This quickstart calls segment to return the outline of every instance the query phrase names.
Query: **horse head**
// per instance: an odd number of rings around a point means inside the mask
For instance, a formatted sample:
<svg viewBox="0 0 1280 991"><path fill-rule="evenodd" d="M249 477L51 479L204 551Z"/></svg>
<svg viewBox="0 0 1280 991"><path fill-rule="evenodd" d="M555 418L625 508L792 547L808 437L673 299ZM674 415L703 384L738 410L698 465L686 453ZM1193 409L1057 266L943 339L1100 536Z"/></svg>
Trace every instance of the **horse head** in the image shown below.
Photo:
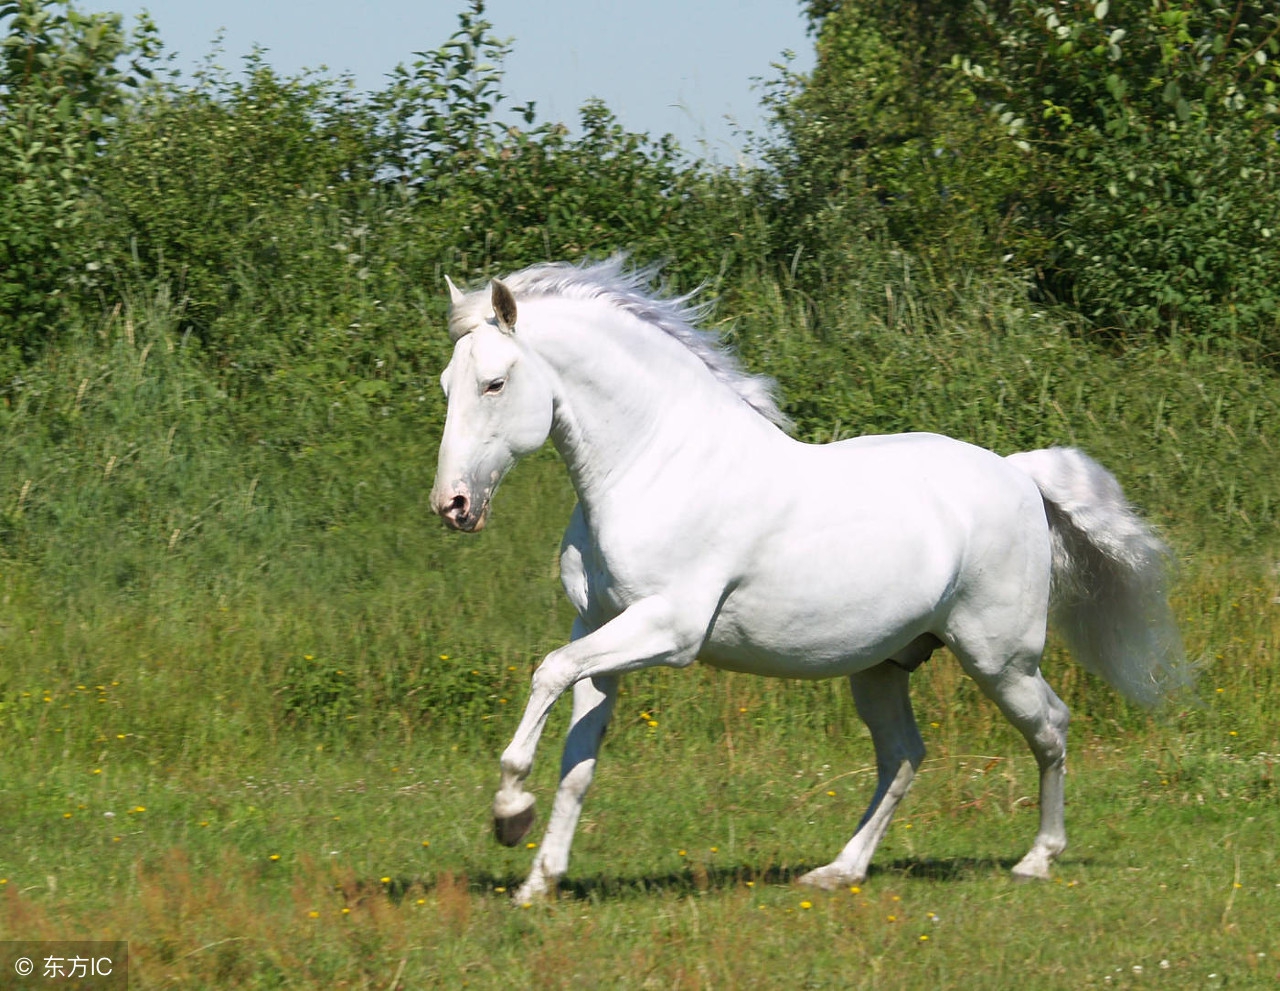
<svg viewBox="0 0 1280 991"><path fill-rule="evenodd" d="M502 281L492 280L487 308L482 294L464 295L449 281L451 300L450 332L455 341L453 355L440 380L447 399L447 414L440 447L436 479L430 496L432 509L453 529L474 533L485 526L490 501L503 477L519 458L538 449L547 439L552 425L553 397L547 374L516 333L517 309L514 296Z"/></svg>

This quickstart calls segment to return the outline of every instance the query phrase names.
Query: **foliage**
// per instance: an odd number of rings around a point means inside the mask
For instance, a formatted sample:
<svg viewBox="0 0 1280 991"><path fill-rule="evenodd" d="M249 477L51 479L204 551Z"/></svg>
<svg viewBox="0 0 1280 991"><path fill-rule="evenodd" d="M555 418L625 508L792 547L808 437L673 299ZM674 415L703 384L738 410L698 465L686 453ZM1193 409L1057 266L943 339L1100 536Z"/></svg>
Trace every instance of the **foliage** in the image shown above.
<svg viewBox="0 0 1280 991"><path fill-rule="evenodd" d="M1040 293L1078 308L1096 328L1165 336L1181 332L1272 357L1280 351L1280 327L1272 276L1279 263L1273 221L1280 211L1276 54L1280 54L1279 16L1266 0L1159 0L955 5L856 0L809 5L818 40L818 66L811 79L784 77L772 100L778 134L768 153L779 175L778 208L787 230L800 232L787 251L816 253L823 271L858 253L867 236L887 238L925 259L988 267L994 257L1035 274Z"/></svg>
<svg viewBox="0 0 1280 991"><path fill-rule="evenodd" d="M387 410L391 396L420 396L424 367L437 365L443 339L429 329L443 317L442 270L462 281L552 258L629 249L644 257L666 257L673 281L694 284L758 230L739 187L726 177L684 162L673 142L626 132L602 104L590 103L582 111L582 136L572 137L563 125L537 123L532 106L521 108L524 130L501 119L501 63L509 46L495 37L478 1L460 16L461 28L449 42L397 68L387 89L363 97L345 82L317 76L281 78L257 54L248 57L242 78L208 67L190 85L156 84L135 101L104 153L89 193L93 219L82 235L92 246L95 271L84 292L109 307L122 291L148 292L169 284L186 322L229 392L275 409L280 391L301 397L337 390L335 400Z"/></svg>
<svg viewBox="0 0 1280 991"><path fill-rule="evenodd" d="M1100 0L1048 7L1030 3L1013 4L1005 15L981 7L991 39L981 56L952 62L987 97L1017 143L1051 160L1054 176L1040 181L1040 223L1054 239L1054 248L1035 261L1046 269L1046 283L1057 295L1072 298L1096 324L1130 330L1251 339L1273 355L1280 346L1280 317L1272 274L1280 264L1280 235L1273 229L1280 212L1280 71L1280 14L1266 0L1158 2Z"/></svg>
<svg viewBox="0 0 1280 991"><path fill-rule="evenodd" d="M817 65L810 78L785 71L765 95L774 131L761 150L773 173L769 178L776 219L777 250L798 263L808 282L835 282L858 275L868 240L884 240L940 266L988 268L1010 239L1009 226L1020 220L1014 206L1031 173L1026 156L1008 144L999 123L976 107L968 87L941 67L973 43L974 20L964 5L919 2L906 4L863 1L809 7L817 37Z"/></svg>
<svg viewBox="0 0 1280 991"><path fill-rule="evenodd" d="M577 258L625 248L640 256L666 259L669 278L694 284L706 274L707 260L733 255L735 239L758 243L758 234L740 189L723 175L686 161L670 135L657 140L626 131L603 103L592 99L581 108L578 138L559 122L539 122L533 103L512 107L520 123L509 122L497 112L506 99L501 89L502 65L511 44L495 36L481 0L473 0L453 38L435 51L419 53L411 67L397 66L390 87L371 97L370 106L379 123L383 172L411 188L414 214L468 279L519 267L544 258Z"/></svg>
<svg viewBox="0 0 1280 991"><path fill-rule="evenodd" d="M219 321L250 289L303 278L302 297L319 290L343 271L343 256L314 242L325 237L328 212L350 206L370 190L373 167L367 123L344 83L317 77L281 78L255 54L247 58L243 79L233 79L225 72L208 67L189 88L170 83L152 86L133 107L105 153L91 195L96 220L90 231L97 254L94 290L111 298L123 285L173 284L198 338L220 356L271 346L277 334L255 332L250 340Z"/></svg>
<svg viewBox="0 0 1280 991"><path fill-rule="evenodd" d="M469 7L459 14L459 30L436 50L417 52L411 66L396 65L390 87L372 97L383 140L385 167L399 180L437 188L468 180L502 149L507 130L496 113L506 97L502 90L502 64L511 49L511 42L492 35L492 23L484 18L484 0L470 0ZM514 108L526 124L533 124L537 116L532 103Z"/></svg>
<svg viewBox="0 0 1280 991"><path fill-rule="evenodd" d="M124 33L119 14L85 14L54 0L8 0L0 5L0 185L0 373L13 374L15 360L51 338L60 299L71 289L87 260L79 229L86 215L83 192L94 165L125 107L126 93L150 75L160 49L154 25L144 15L131 35Z"/></svg>

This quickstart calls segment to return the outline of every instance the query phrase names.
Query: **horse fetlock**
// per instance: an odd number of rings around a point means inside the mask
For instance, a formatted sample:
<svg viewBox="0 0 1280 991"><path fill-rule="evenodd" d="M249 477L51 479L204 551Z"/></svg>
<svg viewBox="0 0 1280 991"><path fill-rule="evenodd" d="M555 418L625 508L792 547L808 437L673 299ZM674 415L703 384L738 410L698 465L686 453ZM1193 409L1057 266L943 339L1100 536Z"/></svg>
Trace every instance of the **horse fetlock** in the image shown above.
<svg viewBox="0 0 1280 991"><path fill-rule="evenodd" d="M525 781L532 769L532 755L512 745L505 750L500 759L500 767L502 775L502 785L504 789L518 789L519 783Z"/></svg>

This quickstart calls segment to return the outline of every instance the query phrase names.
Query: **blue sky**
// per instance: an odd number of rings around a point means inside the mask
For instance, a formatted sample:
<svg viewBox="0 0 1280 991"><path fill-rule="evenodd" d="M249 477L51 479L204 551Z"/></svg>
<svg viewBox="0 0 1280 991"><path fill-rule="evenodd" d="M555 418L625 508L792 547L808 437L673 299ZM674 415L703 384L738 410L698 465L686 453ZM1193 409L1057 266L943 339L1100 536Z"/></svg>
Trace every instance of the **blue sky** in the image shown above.
<svg viewBox="0 0 1280 991"><path fill-rule="evenodd" d="M587 98L601 97L629 130L674 134L687 149L729 163L737 160L742 144L727 116L746 129L761 129L760 93L752 78L777 76L771 65L788 49L796 54L795 68L806 71L812 64L812 39L806 35L800 0L577 0L490 0L485 11L498 36L514 38L514 50L506 65L506 92L518 103L535 100L540 118L575 123L578 109ZM218 32L224 31L222 64L232 67L257 44L269 50L267 62L282 73L326 66L335 73L352 73L362 91L379 88L396 63L412 61L412 52L436 48L453 33L466 0L367 0L362 4L325 0L147 0L78 0L82 10L117 10L130 18L145 7L154 17L167 50L177 54L175 65L186 73L207 55Z"/></svg>

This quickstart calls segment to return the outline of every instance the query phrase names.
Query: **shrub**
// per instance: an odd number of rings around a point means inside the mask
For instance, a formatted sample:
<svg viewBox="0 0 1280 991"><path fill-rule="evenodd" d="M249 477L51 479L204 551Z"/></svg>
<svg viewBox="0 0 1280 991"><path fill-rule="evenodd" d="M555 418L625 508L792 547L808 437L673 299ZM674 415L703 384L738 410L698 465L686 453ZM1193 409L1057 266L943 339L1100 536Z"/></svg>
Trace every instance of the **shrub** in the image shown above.
<svg viewBox="0 0 1280 991"><path fill-rule="evenodd" d="M1273 274L1280 262L1275 217L1280 216L1280 143L1276 57L1280 52L1280 14L1265 0L1166 2L1100 0L1051 6L1020 2L1000 13L981 7L990 40L985 51L952 62L1009 125L1011 139L1042 159L1031 208L1049 242L1035 246L1026 257L1042 270L1044 284L1056 297L1071 300L1099 327L1167 335L1181 330L1206 339L1247 339L1274 355L1280 343Z"/></svg>
<svg viewBox="0 0 1280 991"><path fill-rule="evenodd" d="M771 95L776 134L766 153L777 174L774 199L782 261L809 253L815 273L854 272L866 239L885 239L929 262L989 269L995 257L1033 275L1039 296L1073 305L1098 329L1133 336L1190 334L1201 340L1242 346L1273 361L1280 350L1280 321L1273 275L1280 263L1274 217L1280 216L1280 115L1277 104L1280 15L1265 1L1078 0L1050 5L1026 1L966 6L852 0L809 5L818 40L818 64L811 78L783 76Z"/></svg>
<svg viewBox="0 0 1280 991"><path fill-rule="evenodd" d="M80 229L86 213L83 191L95 160L109 138L130 90L149 77L160 48L153 24L144 16L131 36L123 31L119 14L83 14L56 0L8 0L0 4L0 372L6 382L12 376L19 358L50 339L61 302L87 264Z"/></svg>

